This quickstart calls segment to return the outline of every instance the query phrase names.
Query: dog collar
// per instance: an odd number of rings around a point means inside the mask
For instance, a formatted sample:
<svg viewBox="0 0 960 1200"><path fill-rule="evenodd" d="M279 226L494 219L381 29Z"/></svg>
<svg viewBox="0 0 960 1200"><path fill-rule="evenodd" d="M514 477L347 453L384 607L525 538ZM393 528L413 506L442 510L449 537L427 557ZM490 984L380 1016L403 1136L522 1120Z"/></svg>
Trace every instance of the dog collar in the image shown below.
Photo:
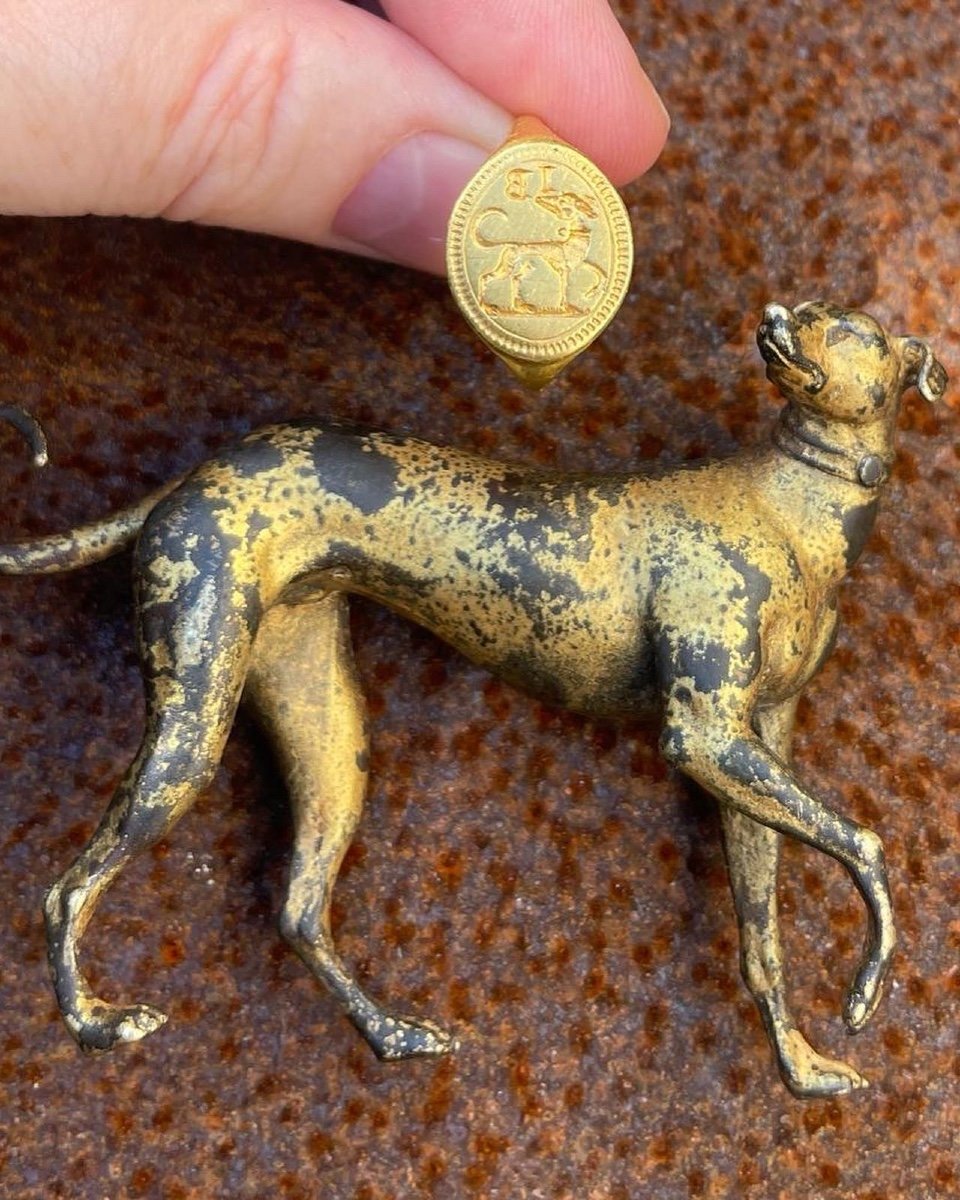
<svg viewBox="0 0 960 1200"><path fill-rule="evenodd" d="M788 407L774 431L773 438L775 445L793 458L828 474L872 490L880 486L888 479L892 460L870 452L859 455L828 443L818 434L803 424L802 418L792 407Z"/></svg>

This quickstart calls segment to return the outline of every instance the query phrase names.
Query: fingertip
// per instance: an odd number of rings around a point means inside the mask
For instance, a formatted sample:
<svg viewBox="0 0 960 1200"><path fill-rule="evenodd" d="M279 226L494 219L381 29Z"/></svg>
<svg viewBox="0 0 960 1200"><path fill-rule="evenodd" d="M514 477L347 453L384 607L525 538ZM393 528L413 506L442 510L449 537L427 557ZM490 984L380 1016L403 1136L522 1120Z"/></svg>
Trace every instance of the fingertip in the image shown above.
<svg viewBox="0 0 960 1200"><path fill-rule="evenodd" d="M561 0L556 9L546 78L541 85L550 116L544 118L556 132L592 158L616 185L623 186L645 172L660 155L671 127L668 112L631 43L606 0Z"/></svg>
<svg viewBox="0 0 960 1200"><path fill-rule="evenodd" d="M669 130L669 117L658 94L606 0L454 0L445 0L442 5L424 4L422 0L384 0L390 19L418 40L470 84L513 114L531 113L595 161L618 186L644 172L659 157Z"/></svg>
<svg viewBox="0 0 960 1200"><path fill-rule="evenodd" d="M630 57L620 56L606 73L598 73L590 112L564 111L554 128L557 133L588 154L615 184L622 187L644 173L656 162L666 142L670 128L669 114L655 87L631 51Z"/></svg>

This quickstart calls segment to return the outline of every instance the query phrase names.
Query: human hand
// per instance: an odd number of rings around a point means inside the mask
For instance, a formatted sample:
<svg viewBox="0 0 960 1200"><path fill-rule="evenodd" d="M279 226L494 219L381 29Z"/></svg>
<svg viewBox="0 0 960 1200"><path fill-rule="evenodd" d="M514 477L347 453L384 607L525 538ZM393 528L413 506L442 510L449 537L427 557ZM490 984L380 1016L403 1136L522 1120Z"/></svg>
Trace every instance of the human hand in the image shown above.
<svg viewBox="0 0 960 1200"><path fill-rule="evenodd" d="M340 0L8 0L0 5L0 113L5 114L0 150L0 211L7 214L160 216L267 232L442 272L446 221L458 193L483 160L504 140L514 115L531 111L597 162L615 182L624 183L653 163L667 134L667 116L605 0L383 0L390 22Z"/></svg>

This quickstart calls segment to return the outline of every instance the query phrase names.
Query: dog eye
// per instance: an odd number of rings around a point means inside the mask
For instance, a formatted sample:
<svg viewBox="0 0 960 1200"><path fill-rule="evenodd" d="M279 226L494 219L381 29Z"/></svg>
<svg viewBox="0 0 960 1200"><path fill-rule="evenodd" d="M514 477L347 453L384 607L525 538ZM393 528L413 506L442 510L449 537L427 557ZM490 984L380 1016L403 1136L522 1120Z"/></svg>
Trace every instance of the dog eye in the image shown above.
<svg viewBox="0 0 960 1200"><path fill-rule="evenodd" d="M794 317L798 320L801 325L808 326L815 324L823 306L823 301L806 301L796 306L793 310Z"/></svg>

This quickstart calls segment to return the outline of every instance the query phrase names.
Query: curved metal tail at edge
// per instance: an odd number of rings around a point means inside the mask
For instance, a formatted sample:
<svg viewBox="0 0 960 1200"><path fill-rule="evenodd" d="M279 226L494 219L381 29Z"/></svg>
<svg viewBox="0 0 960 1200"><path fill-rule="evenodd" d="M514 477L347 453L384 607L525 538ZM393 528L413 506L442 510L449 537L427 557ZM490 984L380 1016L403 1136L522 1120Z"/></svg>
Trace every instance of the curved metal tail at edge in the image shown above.
<svg viewBox="0 0 960 1200"><path fill-rule="evenodd" d="M34 466L39 467L46 465L48 458L46 439L42 428L37 420L23 409L12 405L0 406L0 421L4 421L11 425L20 432L27 442L32 452Z"/></svg>
<svg viewBox="0 0 960 1200"><path fill-rule="evenodd" d="M77 527L67 532L19 543L0 545L0 574L16 575L65 571L100 561L120 551L134 540L154 506L182 481L175 479L130 507L96 522ZM18 406L0 406L0 420L9 423L21 433L32 450L34 466L41 467L47 464L48 458L46 439L42 428L35 418Z"/></svg>

